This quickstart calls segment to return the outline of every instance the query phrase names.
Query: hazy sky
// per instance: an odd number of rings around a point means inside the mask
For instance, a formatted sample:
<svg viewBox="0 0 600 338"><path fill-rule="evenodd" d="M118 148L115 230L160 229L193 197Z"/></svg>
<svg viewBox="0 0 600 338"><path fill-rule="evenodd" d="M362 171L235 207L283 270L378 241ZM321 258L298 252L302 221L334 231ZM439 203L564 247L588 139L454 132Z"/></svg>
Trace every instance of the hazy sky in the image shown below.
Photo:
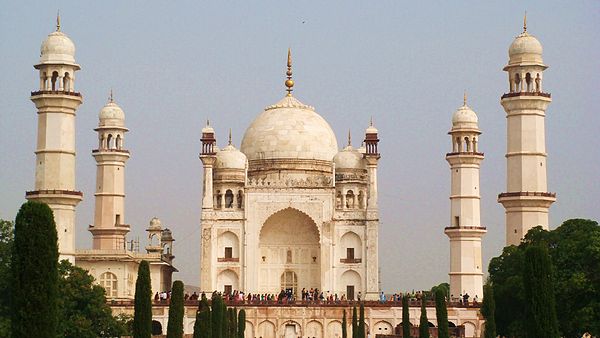
<svg viewBox="0 0 600 338"><path fill-rule="evenodd" d="M146 242L144 229L154 215L175 232L176 278L197 286L199 279L200 229L199 225L202 166L198 158L200 131L208 117L216 130L219 146L226 145L228 128L233 128L233 142L238 148L245 129L264 107L283 98L286 48L293 47L295 96L313 107L329 122L343 147L349 127L357 147L371 115L380 133L380 261L382 288L386 291L427 288L448 279L449 243L442 230L449 224L450 172L444 155L452 149L448 132L453 111L462 104L463 90L468 90L468 104L478 113L481 127L480 150L486 153L481 170L482 222L489 230L483 241L485 263L500 253L504 243L504 208L496 202L498 193L505 191L506 118L498 99L508 88L507 74L503 71L510 43L522 30L523 12L528 10L528 30L544 44L544 62L551 67L544 74L544 90L553 93L546 120L549 190L558 194L550 212L551 228L573 217L600 219L600 163L598 134L600 130L600 1L329 1L325 2L243 1L232 2L164 1L14 1L2 3L0 13L0 107L0 218L13 220L27 190L33 189L37 115L28 93L38 88L38 75L32 66L38 62L40 43L54 30L56 11L60 8L63 30L77 45L76 61L82 66L74 84L85 98L77 113L77 188L85 194L77 209L77 248L91 248L91 235L86 228L93 220L96 165L90 151L97 146L98 112L106 102L110 88L114 89L116 102L125 110L128 132L125 144L132 154L126 168L126 222L132 225L131 237L139 237L142 247Z"/></svg>

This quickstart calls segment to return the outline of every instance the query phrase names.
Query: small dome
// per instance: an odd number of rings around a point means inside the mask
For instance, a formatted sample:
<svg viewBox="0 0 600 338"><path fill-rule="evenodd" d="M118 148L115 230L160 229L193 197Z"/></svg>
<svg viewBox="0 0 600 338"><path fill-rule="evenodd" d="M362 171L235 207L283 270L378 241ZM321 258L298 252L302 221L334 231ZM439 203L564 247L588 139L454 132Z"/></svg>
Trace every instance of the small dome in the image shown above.
<svg viewBox="0 0 600 338"><path fill-rule="evenodd" d="M163 242L167 242L174 241L171 230L167 228L166 227L163 231L162 229L161 237L161 241Z"/></svg>
<svg viewBox="0 0 600 338"><path fill-rule="evenodd" d="M208 123L204 128L203 127L201 132L204 134L205 133L213 133L213 135L215 131L214 130Z"/></svg>
<svg viewBox="0 0 600 338"><path fill-rule="evenodd" d="M476 128L478 128L478 118L475 112L471 108L466 105L463 105L457 109L454 113L452 117L452 121L453 127Z"/></svg>
<svg viewBox="0 0 600 338"><path fill-rule="evenodd" d="M334 162L337 170L344 169L364 169L365 167L364 163L363 156L359 151L352 148L352 146L348 146L334 156Z"/></svg>
<svg viewBox="0 0 600 338"><path fill-rule="evenodd" d="M542 54L543 50L541 43L535 37L531 35L526 32L524 32L516 37L512 43L509 48L509 65L516 64L526 63L543 64Z"/></svg>
<svg viewBox="0 0 600 338"><path fill-rule="evenodd" d="M242 169L242 170L246 168L246 163L247 159L245 155L240 151L230 144L221 150L216 153L216 158L215 169Z"/></svg>
<svg viewBox="0 0 600 338"><path fill-rule="evenodd" d="M378 133L378 129L376 128L372 125L371 125L366 129L365 133L368 134L376 134Z"/></svg>
<svg viewBox="0 0 600 338"><path fill-rule="evenodd" d="M150 228L161 228L162 225L160 219L156 218L158 217L154 217L150 220L149 227Z"/></svg>
<svg viewBox="0 0 600 338"><path fill-rule="evenodd" d="M40 49L40 64L63 64L76 65L75 60L75 45L69 37L60 31L56 31L48 35L48 36L43 42Z"/></svg>
<svg viewBox="0 0 600 338"><path fill-rule="evenodd" d="M101 110L99 114L100 125L103 126L111 125L112 126L124 126L125 115L122 109L115 103L111 101L104 106Z"/></svg>
<svg viewBox="0 0 600 338"><path fill-rule="evenodd" d="M337 141L332 129L325 119L314 111L313 107L305 105L292 96L286 96L276 104L268 107L253 121L246 131L241 144L241 150L250 160L265 159L282 159L286 158L331 161L338 151Z"/></svg>

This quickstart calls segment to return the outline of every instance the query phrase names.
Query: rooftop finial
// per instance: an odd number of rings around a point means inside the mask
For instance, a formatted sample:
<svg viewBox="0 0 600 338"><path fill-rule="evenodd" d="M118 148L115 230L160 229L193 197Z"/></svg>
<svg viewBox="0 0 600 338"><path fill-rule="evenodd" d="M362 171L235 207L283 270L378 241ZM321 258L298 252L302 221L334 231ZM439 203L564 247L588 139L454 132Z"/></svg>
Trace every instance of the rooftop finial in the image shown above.
<svg viewBox="0 0 600 338"><path fill-rule="evenodd" d="M211 120L207 119L206 126L210 126L210 121Z"/></svg>
<svg viewBox="0 0 600 338"><path fill-rule="evenodd" d="M463 101L463 106L467 106L467 94L466 90L464 90Z"/></svg>
<svg viewBox="0 0 600 338"><path fill-rule="evenodd" d="M228 144L231 145L232 145L232 131L230 127L229 129Z"/></svg>
<svg viewBox="0 0 600 338"><path fill-rule="evenodd" d="M351 146L351 131L349 128L348 133L348 146Z"/></svg>
<svg viewBox="0 0 600 338"><path fill-rule="evenodd" d="M111 87L110 92L109 99L109 103L113 103L114 102L113 95L113 90Z"/></svg>
<svg viewBox="0 0 600 338"><path fill-rule="evenodd" d="M60 13L58 9L57 13L56 26L56 31L60 31Z"/></svg>
<svg viewBox="0 0 600 338"><path fill-rule="evenodd" d="M287 66L287 70L286 75L287 75L287 79L285 82L285 86L287 87L286 92L287 90L287 96L292 96L291 92L293 91L294 82L292 79L292 63L291 48L288 48Z"/></svg>
<svg viewBox="0 0 600 338"><path fill-rule="evenodd" d="M524 33L527 32L527 11L525 11L523 23L523 31Z"/></svg>
<svg viewBox="0 0 600 338"><path fill-rule="evenodd" d="M371 115L370 120L370 125L372 128L373 124L373 118Z"/></svg>

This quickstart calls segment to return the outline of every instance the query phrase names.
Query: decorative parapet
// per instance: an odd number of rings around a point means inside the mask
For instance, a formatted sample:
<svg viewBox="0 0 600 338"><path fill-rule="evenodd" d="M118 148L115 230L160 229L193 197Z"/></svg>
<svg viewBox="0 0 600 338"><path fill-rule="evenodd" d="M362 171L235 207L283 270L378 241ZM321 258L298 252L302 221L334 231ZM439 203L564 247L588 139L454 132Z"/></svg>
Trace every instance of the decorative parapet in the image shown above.
<svg viewBox="0 0 600 338"><path fill-rule="evenodd" d="M363 262L361 258L342 258L341 260L340 258L340 263L351 264L355 264Z"/></svg>
<svg viewBox="0 0 600 338"><path fill-rule="evenodd" d="M216 259L218 260L216 261L221 262L239 262L239 258L230 258L220 257Z"/></svg>
<svg viewBox="0 0 600 338"><path fill-rule="evenodd" d="M31 96L43 95L50 94L54 94L67 95L80 97L82 96L81 93L72 91L68 91L50 90L44 90L40 91L37 91L31 92Z"/></svg>
<svg viewBox="0 0 600 338"><path fill-rule="evenodd" d="M538 92L513 92L511 93L507 93L503 94L501 98L503 99L506 98L522 96L539 96L549 98L551 98L551 94L550 93Z"/></svg>

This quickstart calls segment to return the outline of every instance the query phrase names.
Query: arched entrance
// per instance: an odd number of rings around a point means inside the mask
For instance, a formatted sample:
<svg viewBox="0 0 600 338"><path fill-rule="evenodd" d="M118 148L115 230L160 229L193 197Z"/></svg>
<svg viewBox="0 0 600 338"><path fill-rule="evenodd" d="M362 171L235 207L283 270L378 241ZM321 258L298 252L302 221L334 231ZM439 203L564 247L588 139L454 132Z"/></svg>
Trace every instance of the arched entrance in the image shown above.
<svg viewBox="0 0 600 338"><path fill-rule="evenodd" d="M296 296L302 288L320 288L320 234L315 222L306 214L296 209L287 208L273 214L266 220L261 229L259 239L260 264L259 285L261 292L270 293L278 293L281 289L292 288Z"/></svg>

